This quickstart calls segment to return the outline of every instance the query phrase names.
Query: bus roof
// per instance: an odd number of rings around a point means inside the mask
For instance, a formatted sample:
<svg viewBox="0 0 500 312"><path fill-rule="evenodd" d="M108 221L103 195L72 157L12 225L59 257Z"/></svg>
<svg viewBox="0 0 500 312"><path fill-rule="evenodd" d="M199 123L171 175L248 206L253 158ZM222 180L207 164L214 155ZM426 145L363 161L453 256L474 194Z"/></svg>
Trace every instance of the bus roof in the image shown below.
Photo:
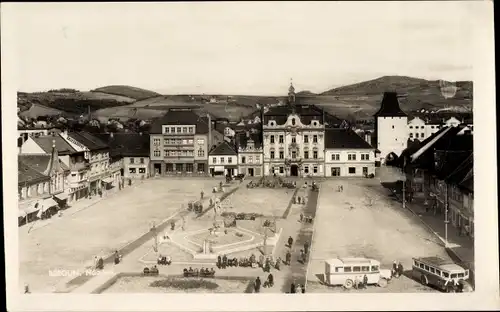
<svg viewBox="0 0 500 312"><path fill-rule="evenodd" d="M376 260L372 259L362 258L333 258L331 259L325 260L325 263L329 264L331 266L343 266L348 265L346 266L353 265L364 265L362 264L369 265L380 265L380 262Z"/></svg>
<svg viewBox="0 0 500 312"><path fill-rule="evenodd" d="M433 266L441 268L442 270L451 271L461 271L466 270L452 261L451 260L447 260L437 257L422 257L420 258L413 258L414 260Z"/></svg>

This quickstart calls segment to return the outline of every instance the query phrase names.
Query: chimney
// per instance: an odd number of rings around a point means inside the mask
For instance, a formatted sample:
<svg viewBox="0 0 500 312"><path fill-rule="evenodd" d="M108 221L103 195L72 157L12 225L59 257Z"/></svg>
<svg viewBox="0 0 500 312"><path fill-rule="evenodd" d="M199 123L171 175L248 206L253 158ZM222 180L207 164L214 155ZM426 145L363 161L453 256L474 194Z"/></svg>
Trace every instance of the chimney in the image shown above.
<svg viewBox="0 0 500 312"><path fill-rule="evenodd" d="M365 132L365 140L367 143L371 145L371 133L369 132Z"/></svg>

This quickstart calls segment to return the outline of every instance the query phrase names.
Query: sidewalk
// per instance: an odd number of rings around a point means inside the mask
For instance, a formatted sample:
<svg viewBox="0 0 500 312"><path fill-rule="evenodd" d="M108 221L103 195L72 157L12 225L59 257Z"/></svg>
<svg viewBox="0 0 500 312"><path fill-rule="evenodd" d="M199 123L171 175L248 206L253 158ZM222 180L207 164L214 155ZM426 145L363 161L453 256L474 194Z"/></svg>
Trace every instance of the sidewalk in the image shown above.
<svg viewBox="0 0 500 312"><path fill-rule="evenodd" d="M459 262L468 268L471 272L471 278L473 281L474 275L474 239L467 236L458 236L458 230L450 222L448 225L448 247L445 249L452 255L450 255L455 261ZM443 247L445 247L445 231L444 214L438 214L435 215L430 206L428 212L425 211L424 198L415 196L411 203L406 204L407 209L420 218L423 224L443 242Z"/></svg>

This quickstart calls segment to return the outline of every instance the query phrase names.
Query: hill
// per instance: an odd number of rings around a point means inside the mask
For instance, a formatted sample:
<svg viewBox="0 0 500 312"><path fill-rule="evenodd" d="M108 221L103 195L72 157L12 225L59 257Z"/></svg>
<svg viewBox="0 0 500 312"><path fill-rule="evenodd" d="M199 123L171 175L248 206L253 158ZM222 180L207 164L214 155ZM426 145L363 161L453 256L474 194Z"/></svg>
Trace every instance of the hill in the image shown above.
<svg viewBox="0 0 500 312"><path fill-rule="evenodd" d="M318 95L308 90L304 90L299 92L298 93L297 91L296 96L309 96Z"/></svg>
<svg viewBox="0 0 500 312"><path fill-rule="evenodd" d="M21 112L29 110L32 105L36 104L40 107L44 107L54 109L60 111L62 115L72 116L88 113L89 107L91 112L99 109L126 105L135 102L135 99L130 98L123 96L114 95L98 92L81 92L76 90L64 89L54 90L46 92L37 92L33 93L17 92L17 104ZM41 116L45 113L52 115L54 111L39 109L35 109L30 114L34 118Z"/></svg>
<svg viewBox="0 0 500 312"><path fill-rule="evenodd" d="M124 85L112 85L103 87L92 90L92 92L99 92L114 95L122 96L130 98L137 100L141 100L156 97L161 95L155 92L135 87L128 86Z"/></svg>

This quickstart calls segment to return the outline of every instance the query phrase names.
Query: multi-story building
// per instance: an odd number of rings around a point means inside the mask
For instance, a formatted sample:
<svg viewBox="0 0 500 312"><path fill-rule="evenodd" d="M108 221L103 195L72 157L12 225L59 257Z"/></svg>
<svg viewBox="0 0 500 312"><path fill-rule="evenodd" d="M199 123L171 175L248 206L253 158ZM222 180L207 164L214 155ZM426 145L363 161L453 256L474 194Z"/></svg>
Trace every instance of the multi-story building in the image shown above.
<svg viewBox="0 0 500 312"><path fill-rule="evenodd" d="M233 176L238 174L238 154L235 147L232 143L226 142L222 142L209 152L209 168L211 176L218 175L228 175Z"/></svg>
<svg viewBox="0 0 500 312"><path fill-rule="evenodd" d="M64 132L60 134L62 138L78 152L84 152L84 157L89 169L88 174L88 192L91 196L97 194L102 188L104 179L108 178L109 159L109 146L97 137L86 132L81 131L79 132Z"/></svg>
<svg viewBox="0 0 500 312"><path fill-rule="evenodd" d="M67 197L67 204L88 196L88 177L89 165L84 156L84 152L76 150L62 138L59 133L51 135L36 137L31 137L20 147L19 152L20 155L28 154L29 155L49 155L52 151L52 145L54 144L57 151L58 157L63 164L69 168L64 177L65 191L57 196L61 200Z"/></svg>
<svg viewBox="0 0 500 312"><path fill-rule="evenodd" d="M208 153L214 141L213 129L210 125L212 124L210 117L206 118L198 115L189 108L180 108L178 109L171 109L162 117L152 124L150 132L150 171L155 175L188 174L207 174L208 170Z"/></svg>
<svg viewBox="0 0 500 312"><path fill-rule="evenodd" d="M325 141L325 176L363 176L375 174L375 149L351 129L327 129ZM317 167L313 167L312 170L318 172Z"/></svg>
<svg viewBox="0 0 500 312"><path fill-rule="evenodd" d="M245 133L240 133L237 138L236 142L238 147L238 171L240 174L244 174L248 176L263 176L263 150L261 140L259 134L251 134L249 130Z"/></svg>
<svg viewBox="0 0 500 312"><path fill-rule="evenodd" d="M288 97L287 105L271 107L267 111L263 113L263 141L264 175L297 176L311 175L316 176L324 176L324 152L325 148L324 141L326 128L340 127L343 121L326 113L314 105L305 105L297 103L293 85L290 85Z"/></svg>
<svg viewBox="0 0 500 312"><path fill-rule="evenodd" d="M379 156L381 161L385 162L388 155L394 154L397 156L401 155L402 151L407 148L408 134L408 119L407 114L402 111L399 104L398 97L396 92L385 92L381 103L381 107L375 114L375 139L376 147L380 152Z"/></svg>

